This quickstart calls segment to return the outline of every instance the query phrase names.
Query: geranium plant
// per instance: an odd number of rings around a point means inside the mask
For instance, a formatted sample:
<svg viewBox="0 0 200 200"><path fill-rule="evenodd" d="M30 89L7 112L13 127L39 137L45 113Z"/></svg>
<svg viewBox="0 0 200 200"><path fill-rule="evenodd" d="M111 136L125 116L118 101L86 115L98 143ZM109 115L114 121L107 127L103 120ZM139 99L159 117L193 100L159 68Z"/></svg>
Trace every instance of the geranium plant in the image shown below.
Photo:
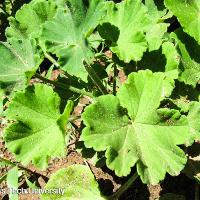
<svg viewBox="0 0 200 200"><path fill-rule="evenodd" d="M74 143L83 142L85 149L93 149L96 153L103 152L105 159L104 165L115 173L119 177L124 177L133 174L123 186L115 193L110 196L102 194L94 177L89 167L82 165L76 165L58 170L50 179L45 188L65 188L64 196L58 194L54 199L118 199L122 193L130 187L138 176L144 184L156 184L165 179L166 173L172 176L178 176L182 170L188 171L187 162L191 159L188 155L188 148L200 140L200 112L199 91L200 69L200 22L200 0L126 0L118 2L102 0L33 0L28 3L18 4L14 1L5 1L0 7L0 12L2 28L0 47L0 66L1 110L2 120L5 124L2 135L7 149L14 155L16 162L12 162L4 158L2 153L1 166L11 166L11 171L0 180L18 179L19 174L18 169L25 170L29 163L40 169L46 169L50 159L66 156L66 148L70 141L71 132L66 128L70 124L74 124L75 117L73 111L79 101L83 97L89 98L89 105L86 105L79 119L84 125L78 128L79 136ZM51 194L42 194L41 199L52 199ZM59 75L52 79L52 75L55 70L59 71ZM124 75L125 82L120 80L120 73ZM199 179L198 172L192 178Z"/></svg>

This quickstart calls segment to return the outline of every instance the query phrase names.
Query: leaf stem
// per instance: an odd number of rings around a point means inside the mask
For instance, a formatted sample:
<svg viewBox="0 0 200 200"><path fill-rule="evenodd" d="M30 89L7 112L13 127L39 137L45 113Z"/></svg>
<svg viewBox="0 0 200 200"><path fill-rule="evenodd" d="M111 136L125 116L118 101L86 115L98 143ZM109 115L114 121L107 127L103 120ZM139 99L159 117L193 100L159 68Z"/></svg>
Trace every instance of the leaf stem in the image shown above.
<svg viewBox="0 0 200 200"><path fill-rule="evenodd" d="M44 56L52 63L57 67L59 67L60 66L56 60L50 55L46 53L44 53Z"/></svg>
<svg viewBox="0 0 200 200"><path fill-rule="evenodd" d="M6 10L4 7L0 6L0 8L7 17L11 16L10 15Z"/></svg>
<svg viewBox="0 0 200 200"><path fill-rule="evenodd" d="M113 94L115 97L116 93L116 83L117 71L117 67L115 63L114 66L113 65L114 69L113 83Z"/></svg>
<svg viewBox="0 0 200 200"><path fill-rule="evenodd" d="M44 179L45 179L49 178L45 176L44 175L37 172L31 170L25 167L20 164L16 164L16 166L20 169L28 172L28 173L40 176Z"/></svg>
<svg viewBox="0 0 200 200"><path fill-rule="evenodd" d="M7 173L5 174L4 175L0 177L0 185L5 179L6 181L7 175Z"/></svg>
<svg viewBox="0 0 200 200"><path fill-rule="evenodd" d="M111 200L118 200L119 197L132 185L137 178L138 177L138 173L136 172L132 175L134 176L131 176L127 182L119 188L119 190L110 196L108 196L108 199Z"/></svg>
<svg viewBox="0 0 200 200"><path fill-rule="evenodd" d="M40 176L45 179L47 179L47 177L41 174L31 170L20 164L15 162L13 162L9 160L4 158L0 158L0 161L5 161L9 165L13 167L17 166L19 169L26 171L32 174L34 174ZM2 178L1 176L1 179L5 178L6 176L5 174Z"/></svg>
<svg viewBox="0 0 200 200"><path fill-rule="evenodd" d="M60 88L64 89L64 90L68 89L73 92L83 95L88 96L92 98L94 98L93 94L89 92L87 92L84 90L76 88L72 86L66 85L62 83L56 82L46 78L38 74L35 74L34 76L39 79L47 83L49 83Z"/></svg>
<svg viewBox="0 0 200 200"><path fill-rule="evenodd" d="M14 5L12 1L13 0L9 0L10 3L13 9Z"/></svg>
<svg viewBox="0 0 200 200"><path fill-rule="evenodd" d="M103 94L108 94L108 93L105 87L101 81L99 77L96 73L91 66L89 66L85 61L85 67L90 77L94 83L98 88L101 92ZM50 55L46 53L44 53L44 56L57 67L59 67L60 66L58 62ZM86 95L92 97L94 96L92 94L92 96L90 95ZM67 75L69 75L68 73ZM51 84L53 84L52 82ZM69 87L71 87L70 85Z"/></svg>
<svg viewBox="0 0 200 200"><path fill-rule="evenodd" d="M46 58L53 64L57 67L58 67L59 69L60 65L52 56L47 53L44 53L45 58ZM68 78L71 77L72 77L69 73L65 72L64 71L64 76L65 74Z"/></svg>
<svg viewBox="0 0 200 200"><path fill-rule="evenodd" d="M69 122L73 122L81 118L81 116L72 116L74 117L69 117Z"/></svg>
<svg viewBox="0 0 200 200"><path fill-rule="evenodd" d="M90 77L93 82L98 88L103 95L104 95L108 94L107 90L101 81L101 80L92 67L85 62L84 65L85 63L85 67Z"/></svg>

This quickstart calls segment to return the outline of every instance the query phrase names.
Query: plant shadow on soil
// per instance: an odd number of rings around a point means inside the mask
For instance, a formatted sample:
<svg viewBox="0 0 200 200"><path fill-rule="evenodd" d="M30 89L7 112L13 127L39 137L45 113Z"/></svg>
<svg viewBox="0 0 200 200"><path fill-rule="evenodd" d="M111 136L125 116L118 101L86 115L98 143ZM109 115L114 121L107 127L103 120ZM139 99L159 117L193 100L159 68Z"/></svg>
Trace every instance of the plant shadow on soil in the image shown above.
<svg viewBox="0 0 200 200"><path fill-rule="evenodd" d="M183 174L178 175L180 176L174 177L167 175L165 179L161 184L162 190L160 194L161 195L167 193L172 193L182 195L184 196L186 200L194 200L195 198L195 181L191 179L190 179L186 176Z"/></svg>
<svg viewBox="0 0 200 200"><path fill-rule="evenodd" d="M178 175L180 176L174 177L173 177L169 175L166 176L165 180L160 183L159 185L151 186L144 185L139 178L133 183L132 187L131 187L121 196L119 200L157 200L162 196L165 194L171 193L177 195L181 195L186 198L184 199L187 200L194 200L195 198L195 181L191 179L190 179L183 174ZM174 199L168 199L171 200L176 200Z"/></svg>

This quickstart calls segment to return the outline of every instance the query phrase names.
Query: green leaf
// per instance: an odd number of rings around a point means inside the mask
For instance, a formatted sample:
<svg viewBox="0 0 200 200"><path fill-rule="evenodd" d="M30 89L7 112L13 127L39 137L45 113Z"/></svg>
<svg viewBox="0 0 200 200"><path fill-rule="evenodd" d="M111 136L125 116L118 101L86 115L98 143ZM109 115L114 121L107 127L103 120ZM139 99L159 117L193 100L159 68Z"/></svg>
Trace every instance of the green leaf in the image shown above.
<svg viewBox="0 0 200 200"><path fill-rule="evenodd" d="M88 40L88 38L93 31L99 23L99 22L104 15L106 6L105 2L102 0L91 0L90 4L88 9L85 7L82 0L76 0L74 1L68 1L69 7L63 9L59 9L55 17L51 20L45 23L42 35L42 39L46 41L46 45L47 51L54 53L58 56L60 65L61 65L63 70L67 71L71 75L75 75L86 81L87 79L87 73L85 67L84 69L83 61L90 62L94 54Z"/></svg>
<svg viewBox="0 0 200 200"><path fill-rule="evenodd" d="M52 198L52 194L44 194L41 196L43 200L50 200L53 198L57 200L64 200L68 199L73 200L79 200L77 199L84 200L101 200L105 199L101 194L99 188L98 189L98 184L89 168L89 167L82 165L73 165L59 170L54 174L53 174L44 189L60 188L64 189L64 195L59 194L55 195Z"/></svg>
<svg viewBox="0 0 200 200"><path fill-rule="evenodd" d="M93 148L97 151L102 151L106 150L106 163L109 168L115 171L116 175L121 176L125 176L129 174L132 168L136 163L138 173L144 183L149 183L154 184L162 180L167 172L172 175L177 175L183 168L187 160L185 154L177 145L188 143L190 136L188 124L187 120L185 116L181 116L179 112L175 110L163 109L159 109L160 101L170 94L173 88L170 82L166 78L163 73L154 73L147 70L130 74L126 83L118 91L117 96L107 95L99 97L95 102L86 108L82 116L84 122L86 126L81 136L81 140L84 141L87 148Z"/></svg>
<svg viewBox="0 0 200 200"><path fill-rule="evenodd" d="M141 60L142 57L147 48L151 51L158 50L162 44L163 38L169 24L163 22L167 11L166 10L159 11L157 7L153 1L146 0L145 5L139 0L127 0L117 4L110 3L109 8L107 12L107 17L104 22L99 28L99 32L102 37L103 38L111 41L111 50L116 53L119 58L128 64L132 60L137 61Z"/></svg>
<svg viewBox="0 0 200 200"><path fill-rule="evenodd" d="M146 36L146 40L148 41L148 45L149 51L151 51L159 49L162 43L164 34L168 31L167 30L168 24L164 23L157 23L153 25L147 33Z"/></svg>
<svg viewBox="0 0 200 200"><path fill-rule="evenodd" d="M179 76L179 80L184 82L185 83L193 86L194 88L200 79L200 60L199 56L200 46L194 39L185 33L180 29L171 35L177 40L178 46L180 51L181 61L179 68L180 73Z"/></svg>
<svg viewBox="0 0 200 200"><path fill-rule="evenodd" d="M200 45L200 22L199 24L200 18L200 14L199 16L200 10L200 1L198 0L165 0L165 4L168 9L177 17L179 21L182 26L184 31L194 38Z"/></svg>
<svg viewBox="0 0 200 200"><path fill-rule="evenodd" d="M46 85L41 84L37 84L33 87L28 87L25 92L19 92L15 95L6 111L6 117L11 120L15 120L15 122L11 124L5 129L4 138L7 147L10 151L16 155L16 159L26 166L31 160L33 164L40 168L45 168L48 163L49 157L64 156L65 154L65 127L70 113L73 105L70 100L67 105L63 114L60 114L59 105L60 107L60 99L58 95L54 93L52 88Z"/></svg>
<svg viewBox="0 0 200 200"><path fill-rule="evenodd" d="M141 2L141 0L127 0L117 4L110 2L107 12L106 20L105 18L104 23L109 23L114 26L118 28L120 33L118 38L116 40L116 34L111 34L110 37L115 37L110 41L114 41L111 46L111 50L116 53L119 58L128 64L132 60L137 61L141 59L143 54L147 48L147 43L145 39L144 28L149 23L147 15L147 9ZM109 29L107 35L110 31Z"/></svg>
<svg viewBox="0 0 200 200"><path fill-rule="evenodd" d="M173 79L177 79L178 77L179 71L178 73L178 68L180 61L179 55L174 44L171 42L167 41L162 44L162 53L165 55L166 59L165 71L167 76L172 78Z"/></svg>
<svg viewBox="0 0 200 200"><path fill-rule="evenodd" d="M15 190L19 189L18 188L18 169L19 168L16 167L12 168L12 169L8 171L7 176L7 184L8 188ZM18 200L18 194L13 192L12 194L12 191L9 195L9 199L12 200Z"/></svg>
<svg viewBox="0 0 200 200"><path fill-rule="evenodd" d="M29 3L30 4L25 4L21 9L17 11L17 12L14 19L14 17L10 17L9 20L9 25L11 26L6 29L6 34L8 38L14 37L17 38L21 39L26 38L38 38L41 30L41 25L46 21L52 19L56 12L56 10L57 6L55 2L50 0L49 1L43 0L34 0Z"/></svg>
<svg viewBox="0 0 200 200"><path fill-rule="evenodd" d="M27 82L34 74L38 68L41 62L40 53L40 52L37 48L34 40L20 40L12 39L11 38L10 43L0 42L0 61L1 65L0 70L0 82L4 82L5 84L9 84L11 83L17 85L20 87L24 86Z"/></svg>

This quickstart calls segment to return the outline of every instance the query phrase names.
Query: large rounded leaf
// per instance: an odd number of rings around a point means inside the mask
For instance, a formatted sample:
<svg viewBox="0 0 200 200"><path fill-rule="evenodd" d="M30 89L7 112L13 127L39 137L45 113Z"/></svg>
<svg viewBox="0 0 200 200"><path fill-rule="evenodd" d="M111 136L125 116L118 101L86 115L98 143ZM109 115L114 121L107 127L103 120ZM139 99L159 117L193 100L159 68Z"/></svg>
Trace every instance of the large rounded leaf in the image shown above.
<svg viewBox="0 0 200 200"><path fill-rule="evenodd" d="M89 168L89 167L82 165L73 165L66 168L58 170L55 174L53 174L44 189L60 188L64 190L64 195L60 194L43 194L42 196L42 200L51 200L53 199L60 200L105 200L105 199L102 195L101 197L100 191L98 187L98 184Z"/></svg>
<svg viewBox="0 0 200 200"><path fill-rule="evenodd" d="M91 0L88 10L84 5L84 1L80 0L70 1L72 0L68 1L68 6L64 9L59 9L54 19L50 20L45 23L42 35L42 39L46 42L46 46L47 50L55 54L59 57L59 61L63 69L72 75L78 76L79 77L86 81L87 79L87 73L83 63L84 59L89 62L94 55L94 54L88 40L88 36L92 33L105 13L106 4L105 4L104 0Z"/></svg>
<svg viewBox="0 0 200 200"><path fill-rule="evenodd" d="M132 167L136 164L139 175L144 183L156 183L163 179L166 172L176 176L183 168L187 160L185 154L177 145L187 143L190 138L189 129L186 117L180 115L179 111L166 109L158 109L160 102L164 97L169 95L173 87L170 84L163 73L153 73L149 70L130 74L128 80L120 89L116 97L111 95L101 96L92 105L88 106L83 114L83 120L86 126L82 133L81 138L87 147L92 147L98 151L102 151L106 150L107 166L114 171L119 176L125 176L129 174Z"/></svg>
<svg viewBox="0 0 200 200"><path fill-rule="evenodd" d="M40 84L38 84L33 87L28 87L25 92L19 92L15 95L6 111L6 115L7 119L14 120L15 122L10 124L5 130L4 137L5 142L7 147L10 151L16 155L16 159L24 164L27 164L31 161L37 166L41 168L46 168L49 157L63 156L65 152L65 126L72 108L72 102L69 102L64 111L61 115L59 109L60 103L60 99L58 95L54 93L52 87Z"/></svg>
<svg viewBox="0 0 200 200"><path fill-rule="evenodd" d="M107 11L107 16L103 21L104 23L98 29L100 34L104 39L112 41L110 47L113 52L117 54L120 59L127 63L132 60L137 61L141 60L142 56L148 47L149 51L158 50L162 43L164 34L167 30L169 24L163 23L163 19L166 13L166 10L159 11L153 0L146 0L145 2L140 0L127 0L116 4L111 1L109 5Z"/></svg>

